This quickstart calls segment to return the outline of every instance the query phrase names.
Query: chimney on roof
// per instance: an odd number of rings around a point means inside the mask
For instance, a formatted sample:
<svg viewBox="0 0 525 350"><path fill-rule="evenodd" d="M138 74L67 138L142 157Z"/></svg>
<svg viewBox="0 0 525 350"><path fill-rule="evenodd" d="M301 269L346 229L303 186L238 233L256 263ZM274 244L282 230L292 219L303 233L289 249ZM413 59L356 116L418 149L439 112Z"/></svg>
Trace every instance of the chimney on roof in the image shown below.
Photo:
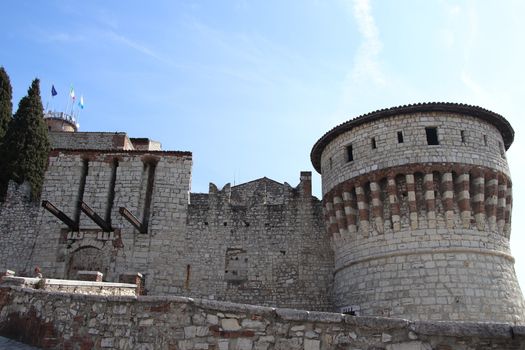
<svg viewBox="0 0 525 350"><path fill-rule="evenodd" d="M305 197L309 198L312 194L312 183L311 185L312 173L309 171L301 171L300 174L300 186L301 194Z"/></svg>

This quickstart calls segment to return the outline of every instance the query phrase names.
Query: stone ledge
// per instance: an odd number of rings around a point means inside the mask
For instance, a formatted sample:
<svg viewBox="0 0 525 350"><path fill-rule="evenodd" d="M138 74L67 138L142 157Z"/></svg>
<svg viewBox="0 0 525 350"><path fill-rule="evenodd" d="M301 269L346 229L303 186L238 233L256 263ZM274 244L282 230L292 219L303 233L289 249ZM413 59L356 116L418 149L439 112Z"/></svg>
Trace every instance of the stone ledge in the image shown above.
<svg viewBox="0 0 525 350"><path fill-rule="evenodd" d="M5 276L2 279L2 284L9 285L23 285L32 286L38 284L41 280L44 285L61 285L75 287L75 286L82 287L96 287L123 288L137 288L136 284L119 283L111 282L97 282L93 281L73 280L53 279L25 277Z"/></svg>
<svg viewBox="0 0 525 350"><path fill-rule="evenodd" d="M422 321L416 321L409 324L409 329L418 334L427 335L436 335L436 334L455 337L472 336L477 336L481 338L511 338L515 335L525 336L525 334L520 334L523 330L524 326L513 326L509 324L502 323L474 322L454 322L438 321L434 322ZM516 328L516 332L514 332L514 328Z"/></svg>

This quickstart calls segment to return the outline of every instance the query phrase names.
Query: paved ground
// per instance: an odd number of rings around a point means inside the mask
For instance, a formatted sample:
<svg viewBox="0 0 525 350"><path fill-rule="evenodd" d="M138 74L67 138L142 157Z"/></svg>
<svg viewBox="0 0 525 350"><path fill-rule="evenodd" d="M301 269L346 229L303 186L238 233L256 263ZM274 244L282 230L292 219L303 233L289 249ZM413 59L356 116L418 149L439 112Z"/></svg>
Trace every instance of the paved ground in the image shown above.
<svg viewBox="0 0 525 350"><path fill-rule="evenodd" d="M0 335L0 350L38 350L39 348L34 347L15 341L8 338L2 337Z"/></svg>

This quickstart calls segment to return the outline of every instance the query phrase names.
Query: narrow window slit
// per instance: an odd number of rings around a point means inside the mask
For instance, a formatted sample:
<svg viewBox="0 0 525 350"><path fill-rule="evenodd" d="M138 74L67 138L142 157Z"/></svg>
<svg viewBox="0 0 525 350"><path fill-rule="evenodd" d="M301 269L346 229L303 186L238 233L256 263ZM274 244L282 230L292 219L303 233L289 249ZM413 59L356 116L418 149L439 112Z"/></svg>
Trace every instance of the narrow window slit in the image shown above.
<svg viewBox="0 0 525 350"><path fill-rule="evenodd" d="M439 145L439 141L438 137L437 128L435 127L427 127L426 129L425 127L427 142L428 145Z"/></svg>
<svg viewBox="0 0 525 350"><path fill-rule="evenodd" d="M346 146L346 156L347 162L350 162L354 160L353 152L353 148L352 144Z"/></svg>
<svg viewBox="0 0 525 350"><path fill-rule="evenodd" d="M402 143L404 142L403 133L402 131L398 131L397 133L397 137L398 143Z"/></svg>

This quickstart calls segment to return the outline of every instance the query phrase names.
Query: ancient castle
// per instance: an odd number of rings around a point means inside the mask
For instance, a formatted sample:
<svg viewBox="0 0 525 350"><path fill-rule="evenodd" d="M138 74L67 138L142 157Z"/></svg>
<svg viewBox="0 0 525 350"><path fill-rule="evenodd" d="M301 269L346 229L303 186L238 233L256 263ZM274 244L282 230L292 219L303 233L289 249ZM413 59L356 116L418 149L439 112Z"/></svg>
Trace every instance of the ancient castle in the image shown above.
<svg viewBox="0 0 525 350"><path fill-rule="evenodd" d="M105 282L139 282L145 295L174 295L275 307L335 312L366 316L398 317L416 321L461 321L517 323L525 322L525 305L515 274L509 243L511 227L512 183L504 153L513 142L514 130L502 116L476 106L448 103L425 103L380 110L353 119L330 130L315 143L311 152L312 165L322 176L322 201L312 196L310 172L301 172L297 188L265 178L234 186L227 185L220 189L211 183L208 193L190 193L192 158L191 152L162 151L159 142L144 138L130 138L124 133L78 132L74 124L61 114L46 115L52 146L42 194L42 207L26 201L27 188L11 184L6 201L0 208L0 268L14 270L19 275L30 275L37 264L48 278L76 279L79 271L100 271Z"/></svg>

